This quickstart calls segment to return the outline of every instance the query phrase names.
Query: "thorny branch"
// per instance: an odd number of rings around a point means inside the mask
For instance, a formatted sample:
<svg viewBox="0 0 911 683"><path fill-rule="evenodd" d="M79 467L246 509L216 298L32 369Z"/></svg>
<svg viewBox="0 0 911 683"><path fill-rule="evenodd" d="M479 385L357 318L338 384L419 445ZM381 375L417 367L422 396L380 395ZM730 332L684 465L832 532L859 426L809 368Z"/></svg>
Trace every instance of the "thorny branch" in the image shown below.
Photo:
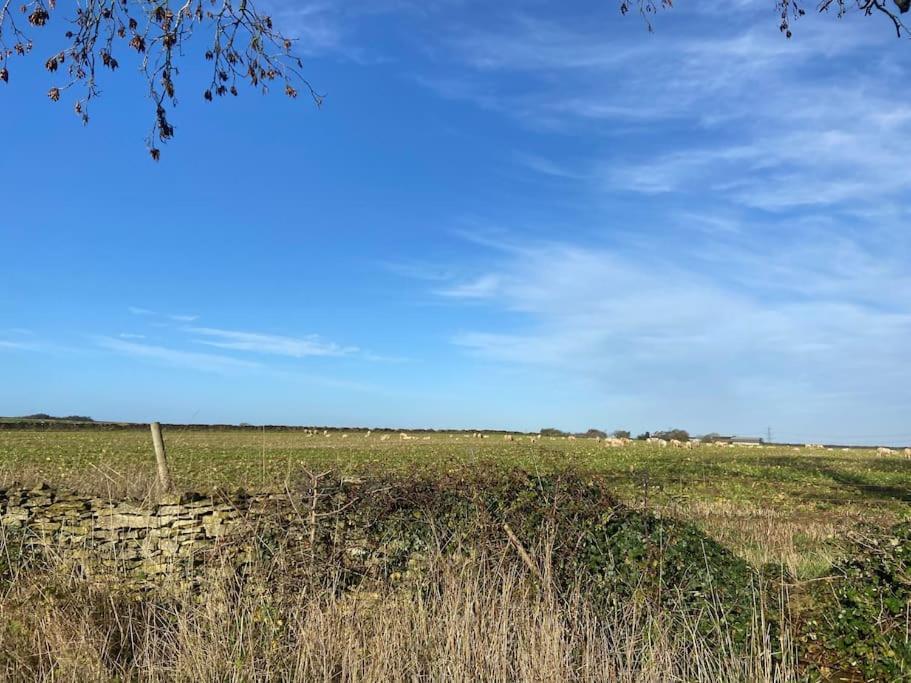
<svg viewBox="0 0 911 683"><path fill-rule="evenodd" d="M302 61L293 51L293 41L274 27L271 17L259 11L250 0L75 0L74 14L64 19L72 27L65 32L66 46L46 60L45 67L52 74L65 68L66 80L48 90L48 97L55 102L70 88L81 89L74 105L75 113L87 124L89 103L101 94L98 84L99 66L114 72L120 65L115 55L130 49L139 56L140 69L146 80L155 112L152 127L146 141L151 157L157 161L160 156L159 143L167 142L175 133L168 114L177 103L176 79L184 48L196 30L204 30L212 36L204 57L213 65L211 83L202 95L207 100L227 95L238 96L238 83L246 82L266 93L272 83L280 83L287 97L296 98L302 86L318 106L324 99L301 73ZM8 0L0 0L0 81L7 82L10 77L9 62L12 57L28 55L34 48L28 31L44 28L59 12L55 0L27 0L17 8Z"/></svg>

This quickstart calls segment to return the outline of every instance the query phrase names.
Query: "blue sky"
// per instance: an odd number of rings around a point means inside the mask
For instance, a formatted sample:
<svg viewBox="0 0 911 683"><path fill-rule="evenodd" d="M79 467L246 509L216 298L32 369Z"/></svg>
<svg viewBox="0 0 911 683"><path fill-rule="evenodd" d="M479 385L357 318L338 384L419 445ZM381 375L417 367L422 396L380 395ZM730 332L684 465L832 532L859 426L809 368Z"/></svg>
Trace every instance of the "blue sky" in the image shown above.
<svg viewBox="0 0 911 683"><path fill-rule="evenodd" d="M274 1L275 17L299 38L307 76L327 98L323 108L244 90L236 100L204 103L205 76L190 56L178 82L177 136L154 165L142 148L152 110L128 64L106 79L86 129L68 112L72 102L48 103L41 58L12 63L10 84L0 89L5 136L0 171L0 414L82 413L101 419L444 427L689 429L775 436L800 441L911 442L911 233L909 229L911 110L904 90L910 46L880 20L807 16L788 42L779 33L771 1L743 0L722 15L714 2L692 0L658 17L651 35L637 16L620 18L613 3L505 2L496 6L469 0L326 2Z"/></svg>

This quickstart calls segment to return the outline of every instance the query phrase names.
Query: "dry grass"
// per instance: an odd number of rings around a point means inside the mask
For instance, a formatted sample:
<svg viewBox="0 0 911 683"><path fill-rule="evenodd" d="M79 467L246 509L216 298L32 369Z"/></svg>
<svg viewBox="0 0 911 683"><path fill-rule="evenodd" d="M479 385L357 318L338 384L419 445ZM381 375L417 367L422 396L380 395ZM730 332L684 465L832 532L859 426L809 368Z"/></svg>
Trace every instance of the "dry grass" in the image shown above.
<svg viewBox="0 0 911 683"><path fill-rule="evenodd" d="M838 554L837 540L848 529L864 520L862 514L851 515L849 511L842 511L837 515L829 515L792 509L787 510L745 502L734 503L730 501L715 500L711 501L694 501L682 506L658 507L656 513L697 524L705 533L728 547L736 549L738 554L755 567L770 564L781 566L792 576L800 578L812 578L826 571ZM883 523L894 520L893 516L883 512Z"/></svg>
<svg viewBox="0 0 911 683"><path fill-rule="evenodd" d="M752 640L746 650L735 648L722 630L704 639L673 613L663 612L643 601L596 613L582 586L561 597L542 587L520 564L498 558L436 559L420 583L339 592L330 585L288 585L276 574L256 573L242 584L214 577L199 594L183 593L176 589L131 600L106 587L78 582L53 568L25 573L9 584L0 601L0 679L15 681L167 681L559 681L706 681L783 682L797 680L787 639L771 640L758 606Z"/></svg>

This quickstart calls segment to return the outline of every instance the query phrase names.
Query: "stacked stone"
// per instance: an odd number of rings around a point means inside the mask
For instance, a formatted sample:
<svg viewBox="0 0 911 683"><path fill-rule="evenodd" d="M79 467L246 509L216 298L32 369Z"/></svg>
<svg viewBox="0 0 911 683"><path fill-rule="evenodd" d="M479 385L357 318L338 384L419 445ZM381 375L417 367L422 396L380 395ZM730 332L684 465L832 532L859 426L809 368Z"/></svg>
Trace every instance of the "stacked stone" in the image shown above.
<svg viewBox="0 0 911 683"><path fill-rule="evenodd" d="M360 518L352 505L360 495L349 487L359 481L328 482L317 492L318 510L311 510L313 491L307 491L298 500L286 490L260 492L251 496L242 493L208 496L185 494L162 497L153 505L91 497L49 487L0 489L0 526L15 531L27 547L76 567L87 576L149 587L167 575L192 583L206 574L225 570L246 574L257 559L268 559L280 545L290 551L287 556L307 559L300 569L308 572L313 560L337 562L339 567L362 576L381 570L389 548L379 548L369 536L369 521ZM204 562L220 544L219 563ZM266 540L257 544L256 537Z"/></svg>
<svg viewBox="0 0 911 683"><path fill-rule="evenodd" d="M25 544L47 550L65 560L77 561L87 572L116 569L149 577L182 569L195 564L222 538L236 528L243 516L243 510L234 502L187 494L165 498L151 509L127 502L116 502L53 490L47 485L28 490L20 488L0 490L0 525L8 529L22 529Z"/></svg>

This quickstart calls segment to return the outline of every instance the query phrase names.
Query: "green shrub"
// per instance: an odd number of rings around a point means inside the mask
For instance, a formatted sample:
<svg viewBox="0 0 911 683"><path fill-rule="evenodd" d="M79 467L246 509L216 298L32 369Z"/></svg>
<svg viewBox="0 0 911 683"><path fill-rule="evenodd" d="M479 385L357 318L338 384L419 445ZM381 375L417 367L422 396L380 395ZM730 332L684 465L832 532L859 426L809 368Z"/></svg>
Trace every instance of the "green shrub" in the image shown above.
<svg viewBox="0 0 911 683"><path fill-rule="evenodd" d="M601 481L573 474L556 477L539 477L520 472L509 475L474 475L421 481L369 481L349 489L336 505L347 505L344 526L349 535L357 535L363 548L354 564L346 560L349 572L344 584L358 583L366 576L393 578L417 572L422 558L441 548L450 553L490 552L519 561L518 553L510 552L504 527L507 523L525 548L541 561L546 553L557 591L568 591L580 581L605 608L616 606L631 598L686 612L688 624L697 624L703 634L722 633L735 644L745 643L752 629L756 606L769 582L744 561L693 526L631 509L615 500Z"/></svg>
<svg viewBox="0 0 911 683"><path fill-rule="evenodd" d="M855 534L843 560L833 567L833 580L816 582L811 593L812 606L802 624L801 645L807 658L819 674L826 676L833 672L862 676L867 680L899 681L911 679L911 550L911 520L892 527L888 532L869 530L862 535Z"/></svg>

